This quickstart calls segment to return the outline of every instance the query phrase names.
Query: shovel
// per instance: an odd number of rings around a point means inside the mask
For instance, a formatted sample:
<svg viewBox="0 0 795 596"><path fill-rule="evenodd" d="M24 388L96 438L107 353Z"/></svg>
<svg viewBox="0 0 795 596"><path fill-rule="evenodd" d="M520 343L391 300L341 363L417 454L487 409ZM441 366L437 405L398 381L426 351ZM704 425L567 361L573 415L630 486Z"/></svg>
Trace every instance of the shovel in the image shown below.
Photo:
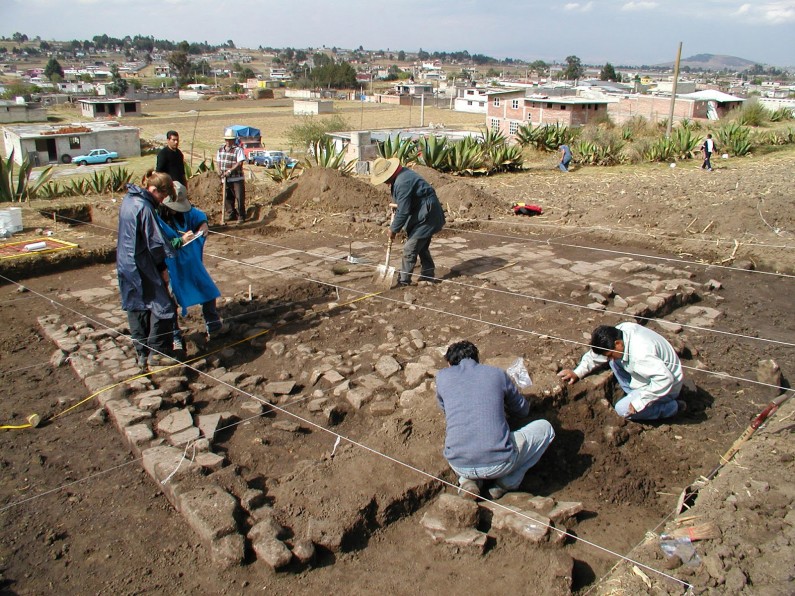
<svg viewBox="0 0 795 596"><path fill-rule="evenodd" d="M395 268L389 265L390 261L393 238L388 239L385 263L377 266L372 282L378 285L382 285L387 289L391 289L395 272ZM390 226L394 218L395 211L393 207L390 222Z"/></svg>
<svg viewBox="0 0 795 596"><path fill-rule="evenodd" d="M221 212L221 226L225 225L225 213L226 191L226 177L222 177L222 189Z"/></svg>

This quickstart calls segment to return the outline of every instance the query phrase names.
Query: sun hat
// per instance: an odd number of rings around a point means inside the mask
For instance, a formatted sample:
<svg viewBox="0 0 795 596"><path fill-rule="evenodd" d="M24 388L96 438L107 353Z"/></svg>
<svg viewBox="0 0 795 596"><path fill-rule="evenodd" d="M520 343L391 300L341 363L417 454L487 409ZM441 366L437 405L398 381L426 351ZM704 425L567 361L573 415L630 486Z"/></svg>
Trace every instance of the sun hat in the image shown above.
<svg viewBox="0 0 795 596"><path fill-rule="evenodd" d="M176 212L187 212L191 210L191 205L187 197L187 190L185 186L179 182L175 181L173 183L176 198L170 196L163 201L162 205Z"/></svg>
<svg viewBox="0 0 795 596"><path fill-rule="evenodd" d="M236 139L235 131L231 128L226 128L224 132L224 139Z"/></svg>
<svg viewBox="0 0 795 596"><path fill-rule="evenodd" d="M378 185L387 181L393 176L400 166L400 162L399 158L377 158L373 164L370 181L374 185Z"/></svg>

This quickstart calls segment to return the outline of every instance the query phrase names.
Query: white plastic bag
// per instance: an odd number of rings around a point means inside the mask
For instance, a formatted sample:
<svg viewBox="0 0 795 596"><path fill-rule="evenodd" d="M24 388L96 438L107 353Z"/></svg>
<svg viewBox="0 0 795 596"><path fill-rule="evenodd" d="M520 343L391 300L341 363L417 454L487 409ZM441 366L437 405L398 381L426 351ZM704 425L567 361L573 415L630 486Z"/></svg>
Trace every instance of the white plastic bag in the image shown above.
<svg viewBox="0 0 795 596"><path fill-rule="evenodd" d="M524 364L524 359L519 356L507 370L506 372L520 389L526 389L532 386L532 381L528 372Z"/></svg>

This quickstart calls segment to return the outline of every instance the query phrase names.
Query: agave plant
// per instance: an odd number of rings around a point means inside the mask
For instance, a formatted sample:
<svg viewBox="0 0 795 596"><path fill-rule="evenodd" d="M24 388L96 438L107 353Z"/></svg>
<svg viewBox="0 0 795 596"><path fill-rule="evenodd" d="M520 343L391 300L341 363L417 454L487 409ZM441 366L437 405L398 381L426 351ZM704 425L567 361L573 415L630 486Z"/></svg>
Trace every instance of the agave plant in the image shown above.
<svg viewBox="0 0 795 596"><path fill-rule="evenodd" d="M770 121L775 123L787 121L795 119L795 115L791 109L786 107L781 107L771 112L769 116Z"/></svg>
<svg viewBox="0 0 795 596"><path fill-rule="evenodd" d="M338 169L344 173L351 173L355 167L355 159L345 164L345 149L335 150L333 140L326 136L311 143L309 153L310 157L307 157L304 163L304 167L310 168L315 166L333 169Z"/></svg>
<svg viewBox="0 0 795 596"><path fill-rule="evenodd" d="M486 154L487 158L491 163L492 171L499 172L520 170L523 166L524 160L521 147L517 145L510 145L503 143L503 145L495 146Z"/></svg>
<svg viewBox="0 0 795 596"><path fill-rule="evenodd" d="M481 144L484 152L487 153L496 147L504 146L506 142L505 134L499 129L495 130L487 127L482 133Z"/></svg>
<svg viewBox="0 0 795 596"><path fill-rule="evenodd" d="M109 187L109 176L107 176L105 172L95 171L87 180L89 191L94 194L103 194Z"/></svg>
<svg viewBox="0 0 795 596"><path fill-rule="evenodd" d="M52 199L67 195L69 190L65 187L63 187L58 183L53 181L49 181L38 189L36 196L36 198L45 199Z"/></svg>
<svg viewBox="0 0 795 596"><path fill-rule="evenodd" d="M34 181L30 181L33 165L30 155L26 155L15 176L14 170L13 149L5 161L0 158L0 201L28 201L36 197L40 188L47 184L53 173L52 166L46 167Z"/></svg>
<svg viewBox="0 0 795 596"><path fill-rule="evenodd" d="M514 137L521 147L535 146L539 135L540 127L535 127L530 123L519 126L519 127L514 135Z"/></svg>
<svg viewBox="0 0 795 596"><path fill-rule="evenodd" d="M675 143L671 138L663 137L659 138L648 147L644 156L648 161L657 162L669 161L675 157L677 153L677 148Z"/></svg>
<svg viewBox="0 0 795 596"><path fill-rule="evenodd" d="M89 183L87 179L83 178L69 180L68 188L68 196L82 196L88 194L90 189Z"/></svg>
<svg viewBox="0 0 795 596"><path fill-rule="evenodd" d="M377 144L379 153L382 157L387 158L398 157L403 165L416 161L418 151L416 142L408 138L403 139L398 136L396 137L387 137L384 141Z"/></svg>
<svg viewBox="0 0 795 596"><path fill-rule="evenodd" d="M184 165L186 174L186 180L192 177L209 171L212 172L216 171L216 167L214 159L205 158L199 163L195 169L191 173L191 168L187 161Z"/></svg>
<svg viewBox="0 0 795 596"><path fill-rule="evenodd" d="M692 159L693 153L697 148L699 144L699 137L693 134L690 128L682 126L672 130L671 140L674 142L675 149L679 159Z"/></svg>
<svg viewBox="0 0 795 596"><path fill-rule="evenodd" d="M302 167L298 164L296 164L292 167L288 167L287 163L283 160L276 164L272 168L268 168L264 171L268 177L275 182L280 183L288 181L297 178L302 172Z"/></svg>
<svg viewBox="0 0 795 596"><path fill-rule="evenodd" d="M105 189L105 192L120 192L125 191L128 183L132 180L133 174L125 168L110 168L109 173L108 188Z"/></svg>
<svg viewBox="0 0 795 596"><path fill-rule="evenodd" d="M466 174L472 175L478 172L486 173L488 170L482 145L472 136L464 138L460 141L450 144L446 154L447 158L447 162L445 170L458 175Z"/></svg>
<svg viewBox="0 0 795 596"><path fill-rule="evenodd" d="M450 149L448 142L446 137L437 137L433 134L428 137L424 137L418 141L419 151L417 159L418 163L430 167L439 171L447 171L448 167L448 159L447 155Z"/></svg>
<svg viewBox="0 0 795 596"><path fill-rule="evenodd" d="M745 155L751 150L750 133L750 129L735 122L728 122L716 130L716 136L720 146L728 150L732 155L739 156Z"/></svg>

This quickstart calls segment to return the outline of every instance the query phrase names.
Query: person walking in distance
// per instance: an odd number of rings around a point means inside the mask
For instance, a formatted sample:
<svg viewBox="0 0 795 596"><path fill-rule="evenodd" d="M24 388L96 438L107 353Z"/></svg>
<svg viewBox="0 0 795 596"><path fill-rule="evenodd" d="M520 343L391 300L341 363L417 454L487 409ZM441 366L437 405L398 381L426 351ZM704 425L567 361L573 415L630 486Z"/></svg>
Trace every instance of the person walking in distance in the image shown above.
<svg viewBox="0 0 795 596"><path fill-rule="evenodd" d="M562 172L568 172L569 165L572 160L572 155L570 147L566 144L564 144L559 147L560 154L560 158L558 166Z"/></svg>
<svg viewBox="0 0 795 596"><path fill-rule="evenodd" d="M712 171L711 160L711 155L715 152L716 148L715 143L713 139L711 134L707 134L707 136L701 148L704 156L704 160L701 168L708 171Z"/></svg>
<svg viewBox="0 0 795 596"><path fill-rule="evenodd" d="M219 148L216 156L217 168L221 176L226 182L226 190L224 198L224 208L227 221L237 221L242 224L246 218L245 199L245 184L243 170L243 165L245 161L244 151L236 143L236 136L232 128L226 128L224 135L224 145Z"/></svg>
<svg viewBox="0 0 795 596"><path fill-rule="evenodd" d="M402 167L398 158L379 158L374 161L371 182L375 186L386 182L390 187L392 200L397 206L393 220L387 232L389 238L393 240L400 230L405 230L408 237L403 249L403 258L397 286L408 286L418 258L421 264L420 281L427 281L431 282L435 280L435 265L429 249L432 236L443 228L445 221L443 209L432 186L412 170Z"/></svg>
<svg viewBox="0 0 795 596"><path fill-rule="evenodd" d="M184 186L187 185L186 180L184 160L184 156L179 147L180 140L177 132L170 129L167 133L167 145L159 151L157 155L155 171L168 174L174 182L178 182Z"/></svg>

